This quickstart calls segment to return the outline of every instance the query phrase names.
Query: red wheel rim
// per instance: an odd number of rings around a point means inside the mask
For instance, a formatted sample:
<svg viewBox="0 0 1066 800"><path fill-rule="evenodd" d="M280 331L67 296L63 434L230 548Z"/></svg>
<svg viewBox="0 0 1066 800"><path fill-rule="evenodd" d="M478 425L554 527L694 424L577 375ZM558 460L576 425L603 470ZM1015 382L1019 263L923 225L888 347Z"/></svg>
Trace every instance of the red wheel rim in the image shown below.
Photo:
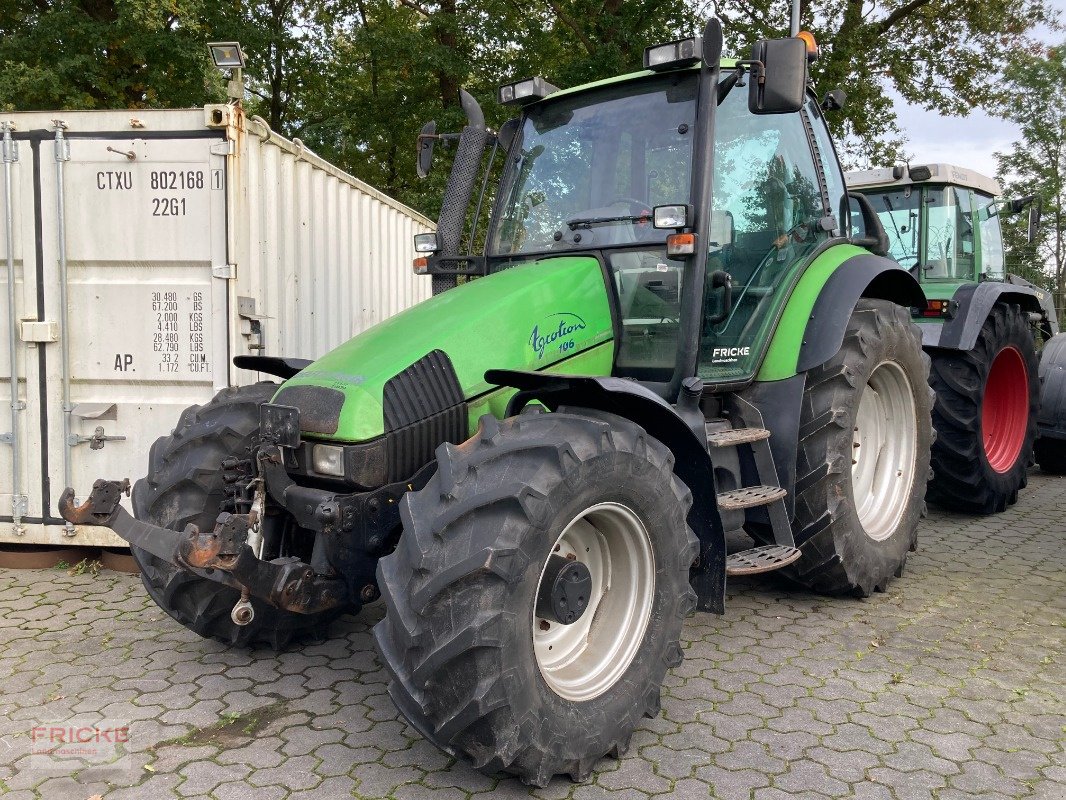
<svg viewBox="0 0 1066 800"><path fill-rule="evenodd" d="M1029 380L1027 368L1020 352L1015 347L1006 347L996 355L986 380L982 410L982 432L985 455L990 466L998 473L1004 473L1010 470L1016 463L1026 436L1029 413Z"/></svg>

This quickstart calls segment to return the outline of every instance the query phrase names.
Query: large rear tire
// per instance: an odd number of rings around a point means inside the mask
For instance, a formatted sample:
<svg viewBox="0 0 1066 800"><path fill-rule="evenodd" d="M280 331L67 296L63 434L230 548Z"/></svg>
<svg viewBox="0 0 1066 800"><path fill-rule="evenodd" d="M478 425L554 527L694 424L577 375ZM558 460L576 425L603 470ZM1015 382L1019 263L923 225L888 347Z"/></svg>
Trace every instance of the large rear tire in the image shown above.
<svg viewBox="0 0 1066 800"><path fill-rule="evenodd" d="M1018 491L1027 484L1027 467L1032 464L1039 396L1038 364L1032 332L1020 305L996 305L985 321L972 351L933 350L930 383L936 394L933 418L937 436L932 452L933 476L927 498L943 508L966 513L989 514L1001 512L1017 500Z"/></svg>
<svg viewBox="0 0 1066 800"><path fill-rule="evenodd" d="M921 350L921 337L906 310L888 301L862 299L858 303L847 326L840 351L831 360L807 373L801 419L793 532L802 556L780 573L792 581L821 593L867 596L875 590L883 590L891 578L901 574L908 554L916 545L918 522L925 508L923 499L929 474L931 392L928 386L928 360ZM757 539L772 543L772 532L763 526L751 529Z"/></svg>
<svg viewBox="0 0 1066 800"><path fill-rule="evenodd" d="M212 529L225 496L221 467L222 460L231 456L248 457L258 430L260 404L269 401L277 388L273 383L259 383L250 386L224 389L205 405L186 408L171 435L158 439L150 449L148 474L133 486L132 501L135 517L169 529L183 530L190 522L202 530ZM336 610L307 615L283 611L251 597L255 614L251 623L238 627L229 615L241 596L236 590L176 567L134 546L131 552L140 567L143 584L151 597L168 615L197 634L239 647L268 646L281 651L295 639L324 639L329 621L343 612Z"/></svg>
<svg viewBox="0 0 1066 800"><path fill-rule="evenodd" d="M692 495L673 473L671 452L634 423L612 415L575 409L539 414L532 410L502 422L484 416L473 438L459 446L446 444L437 449L438 471L423 490L406 494L400 509L405 529L396 552L380 560L378 576L388 612L373 634L391 678L390 695L409 722L444 751L470 759L481 771L510 773L541 787L559 772L584 781L601 756L623 753L641 717L658 715L664 673L683 659L679 641L683 620L695 608L696 598L688 582L690 567L698 552L697 538L685 522ZM591 586L583 615L568 625L544 615L538 599L555 560L586 565Z"/></svg>

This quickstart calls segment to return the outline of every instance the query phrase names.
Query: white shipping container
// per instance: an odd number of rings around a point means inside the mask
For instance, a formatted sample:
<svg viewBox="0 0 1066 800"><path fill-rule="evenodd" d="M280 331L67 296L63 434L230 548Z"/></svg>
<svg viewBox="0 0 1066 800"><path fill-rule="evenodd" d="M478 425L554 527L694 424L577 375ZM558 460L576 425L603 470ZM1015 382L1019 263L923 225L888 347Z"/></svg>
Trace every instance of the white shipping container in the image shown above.
<svg viewBox="0 0 1066 800"><path fill-rule="evenodd" d="M433 230L432 221L359 181L232 105L215 105L203 109L0 113L5 132L0 190L0 244L4 295L0 300L0 543L124 545L106 528L69 525L59 518L56 503L66 484L84 499L96 477L137 479L146 472L148 448L156 438L170 432L184 407L206 401L219 389L269 377L233 367L232 358L241 354L316 358L361 331L430 295L430 283L409 269L412 235Z"/></svg>

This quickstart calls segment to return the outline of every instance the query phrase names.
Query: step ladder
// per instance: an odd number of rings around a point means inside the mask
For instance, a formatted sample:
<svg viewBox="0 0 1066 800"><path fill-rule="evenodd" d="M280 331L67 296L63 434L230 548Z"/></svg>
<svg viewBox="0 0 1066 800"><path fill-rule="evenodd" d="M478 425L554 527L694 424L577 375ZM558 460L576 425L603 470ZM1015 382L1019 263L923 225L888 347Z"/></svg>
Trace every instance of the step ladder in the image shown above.
<svg viewBox="0 0 1066 800"><path fill-rule="evenodd" d="M760 427L733 428L726 419L712 419L705 422L707 446L713 459L716 451L723 457L730 450L735 452L737 469L729 471L740 476L747 475L756 478L757 482L719 492L716 479L716 490L719 509L727 517L738 519L739 512L743 512L746 520L748 510L765 507L775 544L760 546L731 554L726 558L726 575L731 576L752 575L781 569L796 561L802 554L795 544L786 506L787 490L781 487L769 445L770 431Z"/></svg>

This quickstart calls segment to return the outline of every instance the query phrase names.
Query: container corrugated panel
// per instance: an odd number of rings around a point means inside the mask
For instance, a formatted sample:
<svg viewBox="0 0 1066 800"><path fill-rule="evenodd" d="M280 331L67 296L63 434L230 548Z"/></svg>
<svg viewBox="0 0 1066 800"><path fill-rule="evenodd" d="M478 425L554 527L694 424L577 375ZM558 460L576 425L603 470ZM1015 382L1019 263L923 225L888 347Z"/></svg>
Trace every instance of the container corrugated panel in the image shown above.
<svg viewBox="0 0 1066 800"><path fill-rule="evenodd" d="M0 116L15 131L8 138L0 196L0 249L4 293L0 303L0 408L9 409L12 375L18 387L18 407L0 421L0 542L121 545L105 528L68 526L57 517L56 502L64 484L85 497L95 477L143 476L151 443L171 430L184 407L205 402L220 388L266 377L233 368L232 357L246 353L316 358L363 329L429 296L429 283L409 270L412 235L433 229L429 221L230 106L173 111L16 113ZM12 310L7 287L13 273L15 284Z"/></svg>

